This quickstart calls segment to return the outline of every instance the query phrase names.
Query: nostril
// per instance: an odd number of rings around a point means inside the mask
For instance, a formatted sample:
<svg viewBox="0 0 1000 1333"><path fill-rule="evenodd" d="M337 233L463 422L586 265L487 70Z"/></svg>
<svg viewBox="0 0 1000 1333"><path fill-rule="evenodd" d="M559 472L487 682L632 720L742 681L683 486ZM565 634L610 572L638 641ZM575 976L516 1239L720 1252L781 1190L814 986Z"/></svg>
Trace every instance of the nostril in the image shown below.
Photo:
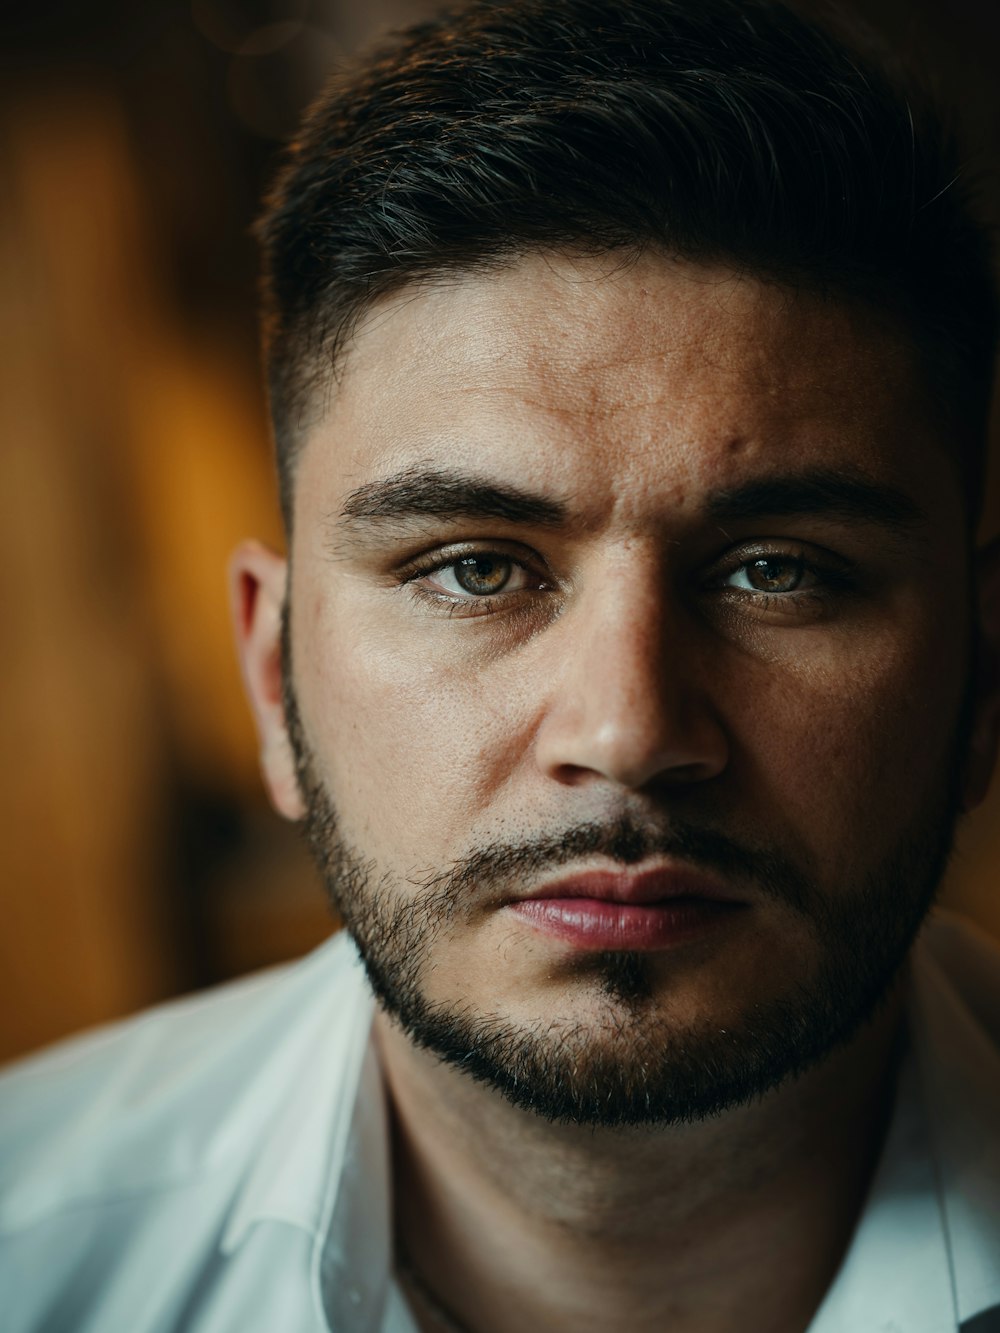
<svg viewBox="0 0 1000 1333"><path fill-rule="evenodd" d="M723 771L728 763L729 749L726 733L720 723L707 713L696 718L689 710L682 726L664 719L659 726L599 723L589 726L585 713L568 714L560 719L554 712L540 732L537 743L539 764L552 779L574 787L594 780L608 781L631 790L639 790L657 781L678 785L709 780Z"/></svg>

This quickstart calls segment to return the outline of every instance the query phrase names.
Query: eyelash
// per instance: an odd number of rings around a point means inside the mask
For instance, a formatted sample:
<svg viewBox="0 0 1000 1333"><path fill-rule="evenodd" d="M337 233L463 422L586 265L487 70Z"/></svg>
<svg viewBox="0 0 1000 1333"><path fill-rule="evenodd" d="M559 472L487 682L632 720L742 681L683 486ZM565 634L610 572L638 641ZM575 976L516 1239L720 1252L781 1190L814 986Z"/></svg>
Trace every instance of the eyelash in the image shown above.
<svg viewBox="0 0 1000 1333"><path fill-rule="evenodd" d="M499 611L513 599L522 597L526 592L545 591L551 587L528 562L504 551L486 548L466 548L443 559L439 557L423 565L414 565L404 573L402 581L414 596L429 602L438 609L444 609L454 616L459 614L469 617L487 615ZM462 597L420 586L420 580L458 565L461 561L471 558L500 560L539 579L539 588L519 589L477 596L473 594Z"/></svg>
<svg viewBox="0 0 1000 1333"><path fill-rule="evenodd" d="M425 564L414 565L403 574L401 581L413 595L452 615L471 617L495 613L527 592L547 591L551 588L526 561L501 550L486 548L467 548L444 559L439 556ZM831 557L827 560L807 557L801 553L762 547L749 551L744 547L738 552L739 558L727 563L706 586L748 601L765 610L780 607L787 611L811 609L839 594L844 596L856 587L856 580L849 564L840 557ZM500 560L539 579L539 587L463 597L422 587L420 580L458 565L461 561L471 558ZM816 586L779 592L728 587L723 582L760 561L799 565L803 576L816 579Z"/></svg>
<svg viewBox="0 0 1000 1333"><path fill-rule="evenodd" d="M788 611L798 607L804 610L829 601L837 595L846 595L858 586L852 566L847 561L830 553L825 556L808 556L800 551L778 550L761 546L751 551L744 547L734 554L739 558L730 560L709 586L752 601L767 610L780 604ZM749 571L754 564L765 562L798 566L801 576L815 580L814 586L792 589L785 592L771 592L761 589L743 589L725 586L723 581L742 571Z"/></svg>

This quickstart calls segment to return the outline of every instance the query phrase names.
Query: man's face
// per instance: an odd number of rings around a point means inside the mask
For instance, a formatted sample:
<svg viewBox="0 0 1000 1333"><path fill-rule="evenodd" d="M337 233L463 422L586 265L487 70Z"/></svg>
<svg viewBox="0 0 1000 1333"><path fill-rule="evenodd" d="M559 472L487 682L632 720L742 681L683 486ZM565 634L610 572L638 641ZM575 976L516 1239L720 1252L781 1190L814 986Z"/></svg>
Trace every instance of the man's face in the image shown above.
<svg viewBox="0 0 1000 1333"><path fill-rule="evenodd" d="M905 340L862 310L730 273L649 256L636 263L533 256L500 273L415 289L373 311L362 325L327 415L307 441L298 465L289 598L291 679L285 684L301 791L330 888L361 945L384 1003L419 1040L543 1114L616 1122L701 1115L768 1088L851 1034L886 990L927 907L946 855L957 799L970 635L962 504L957 476Z"/></svg>

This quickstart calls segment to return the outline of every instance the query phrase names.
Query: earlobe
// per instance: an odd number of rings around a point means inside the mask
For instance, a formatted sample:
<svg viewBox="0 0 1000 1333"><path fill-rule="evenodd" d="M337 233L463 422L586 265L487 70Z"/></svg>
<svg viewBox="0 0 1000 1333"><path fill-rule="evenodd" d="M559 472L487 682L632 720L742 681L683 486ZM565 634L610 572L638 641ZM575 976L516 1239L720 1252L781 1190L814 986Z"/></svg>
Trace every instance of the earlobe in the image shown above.
<svg viewBox="0 0 1000 1333"><path fill-rule="evenodd" d="M286 727L282 693L282 660L281 647L282 619L287 577L287 560L258 542L247 541L234 552L229 565L230 600L238 655L245 689L253 713L259 740L262 778L274 808L285 817L296 821L304 815L304 808L296 781L294 758Z"/></svg>
<svg viewBox="0 0 1000 1333"><path fill-rule="evenodd" d="M977 572L977 634L973 713L969 737L963 795L963 808L967 811L974 809L986 796L995 767L1000 736L1000 537L979 552Z"/></svg>

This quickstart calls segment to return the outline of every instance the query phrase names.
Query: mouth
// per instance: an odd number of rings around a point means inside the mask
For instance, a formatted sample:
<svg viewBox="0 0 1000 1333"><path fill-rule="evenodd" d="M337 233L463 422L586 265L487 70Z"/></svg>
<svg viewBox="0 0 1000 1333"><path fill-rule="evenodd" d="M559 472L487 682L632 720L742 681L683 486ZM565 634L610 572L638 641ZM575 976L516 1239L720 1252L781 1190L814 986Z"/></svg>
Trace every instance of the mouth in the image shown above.
<svg viewBox="0 0 1000 1333"><path fill-rule="evenodd" d="M580 950L662 951L693 940L722 927L747 910L751 904L737 897L710 874L684 866L625 871L600 870L571 874L546 883L524 897L507 903L507 909L526 925L543 934L554 937Z"/></svg>

